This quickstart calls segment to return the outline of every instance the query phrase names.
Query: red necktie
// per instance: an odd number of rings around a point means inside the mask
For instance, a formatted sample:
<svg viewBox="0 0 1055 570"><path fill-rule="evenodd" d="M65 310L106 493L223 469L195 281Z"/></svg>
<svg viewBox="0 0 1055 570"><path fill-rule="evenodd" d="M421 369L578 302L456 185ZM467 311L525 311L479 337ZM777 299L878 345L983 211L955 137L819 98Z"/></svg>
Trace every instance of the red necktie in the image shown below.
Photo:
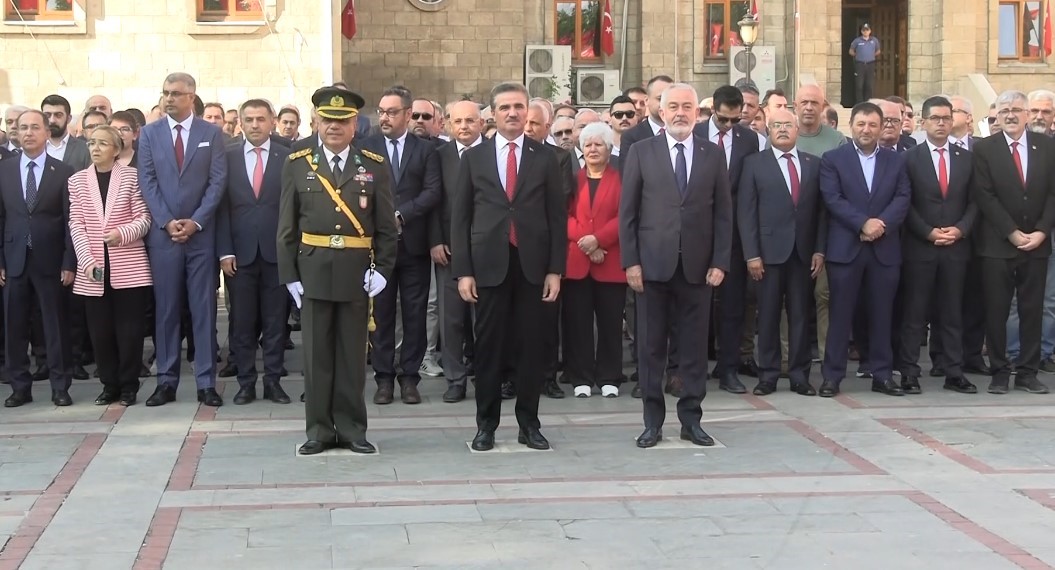
<svg viewBox="0 0 1055 570"><path fill-rule="evenodd" d="M508 149L506 169L506 179L505 190L510 203L514 198L517 180L517 164L515 152L517 147L516 143L510 142L508 145ZM518 242L515 229L515 225L512 219L510 221L510 243L515 247Z"/></svg>
<svg viewBox="0 0 1055 570"><path fill-rule="evenodd" d="M256 198L259 198L262 186L264 173L264 168L262 158L262 148L257 147L253 149L256 153L256 164L254 169L252 182L254 194Z"/></svg>
<svg viewBox="0 0 1055 570"><path fill-rule="evenodd" d="M178 169L181 173L183 167L185 152L181 133L183 126L178 124L175 126L176 132L176 136L174 145L175 151L175 156Z"/></svg>
<svg viewBox="0 0 1055 570"><path fill-rule="evenodd" d="M940 148L935 150L939 153L938 170L939 187L943 198L947 197L948 187L948 174L947 165L944 153L946 149Z"/></svg>
<svg viewBox="0 0 1055 570"><path fill-rule="evenodd" d="M724 137L725 133L719 130L718 135L718 145L720 149L724 152L725 148Z"/></svg>
<svg viewBox="0 0 1055 570"><path fill-rule="evenodd" d="M1019 142L1012 142L1011 145L1012 153L1012 157L1023 185L1025 187L1026 179L1022 163L1021 156L1018 150Z"/></svg>
<svg viewBox="0 0 1055 570"><path fill-rule="evenodd" d="M793 159L793 155L789 153L785 153L781 157L787 160L790 183L791 196L794 205L797 206L800 195L800 182L796 166Z"/></svg>

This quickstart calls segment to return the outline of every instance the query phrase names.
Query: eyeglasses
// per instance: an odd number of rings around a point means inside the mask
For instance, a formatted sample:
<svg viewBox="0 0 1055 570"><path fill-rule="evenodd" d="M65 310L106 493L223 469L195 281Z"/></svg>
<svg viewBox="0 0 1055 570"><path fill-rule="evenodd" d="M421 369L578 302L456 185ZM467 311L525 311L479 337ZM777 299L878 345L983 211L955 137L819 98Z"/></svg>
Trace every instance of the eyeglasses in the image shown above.
<svg viewBox="0 0 1055 570"><path fill-rule="evenodd" d="M716 114L712 116L717 123L720 124L737 125L741 120L741 116L733 117L725 117Z"/></svg>
<svg viewBox="0 0 1055 570"><path fill-rule="evenodd" d="M958 109L954 108L952 111L955 115L955 113L959 113L967 115L971 114L970 113L964 109Z"/></svg>
<svg viewBox="0 0 1055 570"><path fill-rule="evenodd" d="M770 130L783 130L787 129L790 130L794 126L794 122L774 122L769 125Z"/></svg>
<svg viewBox="0 0 1055 570"><path fill-rule="evenodd" d="M950 123L953 121L953 117L950 115L936 116L938 115L933 115L927 118L927 120L937 123L941 124L942 123Z"/></svg>
<svg viewBox="0 0 1055 570"><path fill-rule="evenodd" d="M1026 111L1024 108L1014 108L1001 109L997 113L998 116L1005 116L1009 114L1013 114L1017 115L1025 113Z"/></svg>
<svg viewBox="0 0 1055 570"><path fill-rule="evenodd" d="M883 126L896 126L900 125L902 121L898 118L889 117L883 119Z"/></svg>
<svg viewBox="0 0 1055 570"><path fill-rule="evenodd" d="M99 124L89 124L83 125L83 129L86 130L93 130L102 126L104 125L101 123Z"/></svg>
<svg viewBox="0 0 1055 570"><path fill-rule="evenodd" d="M162 90L161 94L162 92L163 97L176 99L186 95L191 95L192 93L177 91Z"/></svg>
<svg viewBox="0 0 1055 570"><path fill-rule="evenodd" d="M611 113L611 117L618 120L627 119L632 118L636 116L636 111L616 111Z"/></svg>
<svg viewBox="0 0 1055 570"><path fill-rule="evenodd" d="M567 130L555 131L551 134L556 138L561 138L565 136L570 136L574 130L570 129L565 129Z"/></svg>
<svg viewBox="0 0 1055 570"><path fill-rule="evenodd" d="M988 124L992 125L996 123L996 117L987 117L987 120Z"/></svg>
<svg viewBox="0 0 1055 570"><path fill-rule="evenodd" d="M418 113L416 112L411 115L412 119L416 121L420 120L429 121L433 119L434 115L430 113Z"/></svg>
<svg viewBox="0 0 1055 570"><path fill-rule="evenodd" d="M123 127L117 127L116 129L119 133L124 134L130 134L134 132L132 128L130 127L125 126Z"/></svg>
<svg viewBox="0 0 1055 570"><path fill-rule="evenodd" d="M402 108L384 109L378 108L376 112L377 112L378 116L387 116L391 118L394 118L406 110L406 108Z"/></svg>

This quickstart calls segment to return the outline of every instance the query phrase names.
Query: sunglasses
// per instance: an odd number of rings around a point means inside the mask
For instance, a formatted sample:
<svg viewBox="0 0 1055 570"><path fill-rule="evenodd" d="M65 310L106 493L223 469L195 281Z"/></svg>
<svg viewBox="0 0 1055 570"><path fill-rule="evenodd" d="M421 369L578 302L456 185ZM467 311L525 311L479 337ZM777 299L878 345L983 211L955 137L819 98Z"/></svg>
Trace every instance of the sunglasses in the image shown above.
<svg viewBox="0 0 1055 570"><path fill-rule="evenodd" d="M991 125L996 123L996 117L987 117L987 123Z"/></svg>
<svg viewBox="0 0 1055 570"><path fill-rule="evenodd" d="M565 136L569 136L573 133L572 129L568 129L566 130L556 131L552 133L555 138L561 138Z"/></svg>
<svg viewBox="0 0 1055 570"><path fill-rule="evenodd" d="M416 113L412 113L411 118L416 121L421 120L429 121L433 119L434 115L430 113L420 113L414 112Z"/></svg>
<svg viewBox="0 0 1055 570"><path fill-rule="evenodd" d="M636 111L617 111L610 114L615 119L619 120L632 118L636 116Z"/></svg>
<svg viewBox="0 0 1055 570"><path fill-rule="evenodd" d="M717 123L722 124L736 125L741 121L741 117L723 117L719 115L711 115Z"/></svg>

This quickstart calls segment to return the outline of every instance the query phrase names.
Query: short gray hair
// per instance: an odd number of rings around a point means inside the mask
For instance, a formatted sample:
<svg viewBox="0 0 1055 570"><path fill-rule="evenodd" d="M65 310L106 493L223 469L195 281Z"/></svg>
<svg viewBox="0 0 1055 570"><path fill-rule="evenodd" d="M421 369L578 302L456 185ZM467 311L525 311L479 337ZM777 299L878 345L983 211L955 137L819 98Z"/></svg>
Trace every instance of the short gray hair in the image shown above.
<svg viewBox="0 0 1055 570"><path fill-rule="evenodd" d="M1005 105L1009 105L1016 102L1023 102L1028 104L1029 99L1024 92L1013 90L1009 90L1001 93L995 102L996 108Z"/></svg>
<svg viewBox="0 0 1055 570"><path fill-rule="evenodd" d="M673 91L687 90L693 93L692 101L699 101L698 93L694 87L686 83L673 83L663 91L660 102L661 106L666 106L668 99L668 94Z"/></svg>
<svg viewBox="0 0 1055 570"><path fill-rule="evenodd" d="M529 103L529 110L536 109L540 110L542 114L544 123L549 125L551 120L550 112L548 107L542 103L537 101L533 101Z"/></svg>
<svg viewBox="0 0 1055 570"><path fill-rule="evenodd" d="M1055 106L1055 93L1049 90L1041 89L1033 91L1028 94L1028 102L1031 103L1040 100L1045 100Z"/></svg>
<svg viewBox="0 0 1055 570"><path fill-rule="evenodd" d="M600 139L610 151L614 145L614 136L613 129L608 125L602 122L595 122L587 125L580 131L579 139L578 143L580 148L585 147L587 141L594 139Z"/></svg>
<svg viewBox="0 0 1055 570"><path fill-rule="evenodd" d="M24 105L11 105L5 110L5 114L10 113L15 113L20 114L26 111L30 110L30 108Z"/></svg>
<svg viewBox="0 0 1055 570"><path fill-rule="evenodd" d="M973 105L970 99L966 97L959 95L954 95L947 97L954 105L958 106L968 113L973 115Z"/></svg>
<svg viewBox="0 0 1055 570"><path fill-rule="evenodd" d="M558 124L564 121L568 121L574 123L572 119L568 117L560 116L561 117L556 117L553 121L551 125L551 135L557 128Z"/></svg>
<svg viewBox="0 0 1055 570"><path fill-rule="evenodd" d="M174 72L167 75L164 82L165 84L174 83L183 83L188 86L191 90L196 91L196 82L193 76L184 72Z"/></svg>

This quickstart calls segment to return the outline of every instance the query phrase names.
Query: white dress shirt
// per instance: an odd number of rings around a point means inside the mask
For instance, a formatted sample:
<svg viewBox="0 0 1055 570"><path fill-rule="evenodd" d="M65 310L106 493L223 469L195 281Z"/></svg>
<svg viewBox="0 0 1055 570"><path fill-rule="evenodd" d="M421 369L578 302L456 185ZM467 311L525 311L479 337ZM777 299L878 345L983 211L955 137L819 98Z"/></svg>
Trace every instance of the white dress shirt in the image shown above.
<svg viewBox="0 0 1055 570"><path fill-rule="evenodd" d="M578 147L574 147L574 149L580 169L585 167L585 161L584 154Z"/></svg>
<svg viewBox="0 0 1055 570"><path fill-rule="evenodd" d="M790 172L788 166L788 160L782 157L785 154L791 154L792 160L795 164L798 181L801 185L802 168L797 147L794 147L788 151L782 151L772 146L771 150L775 156L778 164L780 168L790 195L791 193L791 181Z"/></svg>
<svg viewBox="0 0 1055 570"><path fill-rule="evenodd" d="M940 181L939 164L939 160L941 153L936 152L939 149L944 149L944 154L946 165L946 172L947 176L951 176L951 159L950 155L951 145L951 138L941 147L935 146L928 138L926 142L929 149L936 176L936 178Z"/></svg>
<svg viewBox="0 0 1055 570"><path fill-rule="evenodd" d="M523 146L525 137L523 133L514 140L509 140L499 133L496 133L494 138L496 146L496 158L499 176L502 187L506 188L506 166L510 149L509 143L516 143L515 156L518 173L523 155Z"/></svg>
<svg viewBox="0 0 1055 570"><path fill-rule="evenodd" d="M1003 135L1009 147L1009 153L1012 151L1011 144L1015 142L1019 143L1017 150L1021 159L1022 169L1022 174L1024 179L1028 180L1028 156L1029 158L1028 138L1025 132L1023 132L1018 141L1013 140L1005 131Z"/></svg>
<svg viewBox="0 0 1055 570"><path fill-rule="evenodd" d="M247 140L243 146L245 154L245 164L248 180L252 183L256 165L257 157L254 146ZM270 147L270 137L260 145L261 150L260 159L263 164L263 169L266 170Z"/></svg>
<svg viewBox="0 0 1055 570"><path fill-rule="evenodd" d="M322 146L323 153L331 170L333 167L333 159L335 155L340 157L339 167L341 168L342 172L347 170L350 147L345 147L340 153L334 153L326 147Z"/></svg>
<svg viewBox="0 0 1055 570"><path fill-rule="evenodd" d="M876 147L870 154L866 154L854 143L854 147L857 153L866 183L868 191L871 195L877 159L880 148L877 143Z"/></svg>
<svg viewBox="0 0 1055 570"><path fill-rule="evenodd" d="M469 149L477 146L483 142L483 136L477 138L474 142L467 146L457 141L456 142L456 147L458 154L460 160L464 152Z"/></svg>
<svg viewBox="0 0 1055 570"><path fill-rule="evenodd" d="M394 154L393 141L398 142L395 146L399 154L399 159L398 164L402 170L402 162L405 155L407 135L409 131L405 131L401 136L394 139L386 137L385 138L387 148L386 153L389 157L392 165L397 164L396 156Z"/></svg>
<svg viewBox="0 0 1055 570"><path fill-rule="evenodd" d="M167 117L171 138L174 146L177 137L176 124L180 125L182 128L181 134L184 153L185 157L188 146L189 133L193 120L193 113L187 117L187 118L180 122L175 121L171 116Z"/></svg>
<svg viewBox="0 0 1055 570"><path fill-rule="evenodd" d="M968 136L963 137L961 140L956 137L951 135L948 138L948 143L950 147L954 145L959 146L966 150L970 150L969 145Z"/></svg>
<svg viewBox="0 0 1055 570"><path fill-rule="evenodd" d="M724 152L726 160L727 168L729 168L731 161L731 156L734 138L732 129L728 132L724 133L723 137L723 141L720 147L724 147ZM719 134L721 132L713 116L710 120L710 126L709 130L710 134L709 140L716 145L719 145Z"/></svg>
<svg viewBox="0 0 1055 570"><path fill-rule="evenodd" d="M658 136L661 130L665 129L665 125L656 122L649 115L648 120L649 125L652 130L654 136Z"/></svg>
<svg viewBox="0 0 1055 570"><path fill-rule="evenodd" d="M24 200L26 197L26 189L27 177L29 172L28 165L31 161L36 165L34 168L34 174L36 179L38 191L43 177L47 154L43 152L35 158L31 159L23 152L20 156L20 170L23 195Z"/></svg>
<svg viewBox="0 0 1055 570"><path fill-rule="evenodd" d="M678 151L674 146L680 142L684 147L684 152L686 163L686 170L687 180L691 177L693 158L693 137L691 134L683 141L679 141L672 137L668 130L665 135L666 141L668 147L670 160L675 172L677 168L677 159Z"/></svg>
<svg viewBox="0 0 1055 570"><path fill-rule="evenodd" d="M66 150L68 146L70 135L67 133L58 145L53 144L50 138L46 140L46 153L57 160L63 161Z"/></svg>

